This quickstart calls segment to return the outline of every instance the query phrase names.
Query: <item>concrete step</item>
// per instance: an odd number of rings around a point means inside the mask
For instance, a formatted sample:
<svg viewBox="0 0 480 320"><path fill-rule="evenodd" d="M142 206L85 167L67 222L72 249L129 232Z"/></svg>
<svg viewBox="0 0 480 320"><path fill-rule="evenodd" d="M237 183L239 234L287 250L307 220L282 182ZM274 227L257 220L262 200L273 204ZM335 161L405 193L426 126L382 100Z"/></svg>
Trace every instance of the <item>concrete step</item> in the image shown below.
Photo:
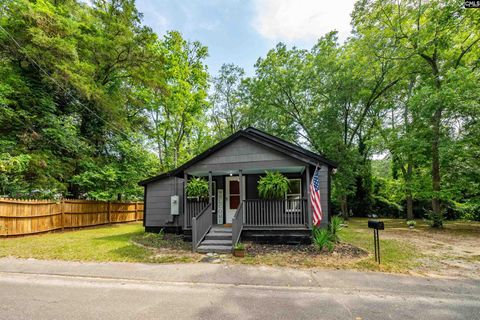
<svg viewBox="0 0 480 320"><path fill-rule="evenodd" d="M203 241L202 240L201 245L214 245L231 246L232 244L232 240L230 239L210 239L212 240L207 239Z"/></svg>
<svg viewBox="0 0 480 320"><path fill-rule="evenodd" d="M217 228L211 228L210 232L221 233L232 233L232 229L230 228L231 229L227 229L221 228L223 229Z"/></svg>
<svg viewBox="0 0 480 320"><path fill-rule="evenodd" d="M205 240L232 240L232 235L230 234L212 234L210 233L205 236Z"/></svg>
<svg viewBox="0 0 480 320"><path fill-rule="evenodd" d="M208 233L207 234L222 236L232 236L232 232L219 232L211 231Z"/></svg>
<svg viewBox="0 0 480 320"><path fill-rule="evenodd" d="M231 253L232 249L231 244L230 246L222 245L205 245L201 244L197 249L197 252L204 253L212 252L217 253Z"/></svg>

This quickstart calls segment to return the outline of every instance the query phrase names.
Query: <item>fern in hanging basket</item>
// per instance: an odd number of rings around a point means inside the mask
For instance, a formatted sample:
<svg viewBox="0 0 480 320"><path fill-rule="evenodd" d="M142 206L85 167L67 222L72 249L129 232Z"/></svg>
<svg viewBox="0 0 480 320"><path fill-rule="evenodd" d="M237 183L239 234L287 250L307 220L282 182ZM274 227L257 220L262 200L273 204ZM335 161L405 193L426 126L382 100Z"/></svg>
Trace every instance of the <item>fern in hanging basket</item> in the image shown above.
<svg viewBox="0 0 480 320"><path fill-rule="evenodd" d="M267 171L265 176L261 177L258 183L258 189L260 197L266 199L284 199L285 195L289 189L289 180L283 175L279 172Z"/></svg>
<svg viewBox="0 0 480 320"><path fill-rule="evenodd" d="M202 200L208 198L208 194L209 190L208 185L208 181L202 178L193 178L188 181L186 188L187 196L190 198L197 198Z"/></svg>

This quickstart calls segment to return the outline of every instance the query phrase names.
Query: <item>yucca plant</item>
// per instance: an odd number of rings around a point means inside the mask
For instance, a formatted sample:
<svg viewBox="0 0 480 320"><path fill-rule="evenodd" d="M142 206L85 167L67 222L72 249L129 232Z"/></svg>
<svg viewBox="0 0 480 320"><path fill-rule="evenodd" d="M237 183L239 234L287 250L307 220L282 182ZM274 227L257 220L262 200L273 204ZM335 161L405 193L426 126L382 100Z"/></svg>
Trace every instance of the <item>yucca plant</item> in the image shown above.
<svg viewBox="0 0 480 320"><path fill-rule="evenodd" d="M289 188L289 180L283 175L279 172L271 171L267 171L265 176L261 177L258 183L258 189L260 197L266 199L280 199L284 198Z"/></svg>
<svg viewBox="0 0 480 320"><path fill-rule="evenodd" d="M328 227L328 229L331 235L332 241L336 242L337 244L340 240L339 237L339 233L343 228L342 226L344 222L343 218L342 218L339 216L333 216Z"/></svg>
<svg viewBox="0 0 480 320"><path fill-rule="evenodd" d="M317 227L314 227L313 232L313 241L320 251L321 250L325 247L331 252L334 248L335 244L332 238L332 236L331 232L327 229L321 229Z"/></svg>

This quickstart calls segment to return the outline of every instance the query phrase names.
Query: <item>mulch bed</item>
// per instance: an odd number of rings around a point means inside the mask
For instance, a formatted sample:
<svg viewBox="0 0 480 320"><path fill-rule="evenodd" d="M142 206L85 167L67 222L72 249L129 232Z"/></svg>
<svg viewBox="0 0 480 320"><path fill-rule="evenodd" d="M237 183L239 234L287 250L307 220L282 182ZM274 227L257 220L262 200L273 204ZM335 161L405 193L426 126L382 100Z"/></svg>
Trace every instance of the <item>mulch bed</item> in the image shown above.
<svg viewBox="0 0 480 320"><path fill-rule="evenodd" d="M246 253L251 256L268 254L291 253L297 253L312 256L336 256L352 258L360 258L368 255L367 251L347 243L341 243L337 244L332 252L331 252L324 248L321 252L314 244L307 245L303 244L295 245L273 244L264 244L248 243L246 246Z"/></svg>
<svg viewBox="0 0 480 320"><path fill-rule="evenodd" d="M191 251L191 247L188 243L184 242L182 236L173 234L164 234L160 237L158 234L150 233L144 233L133 238L132 241L137 244L154 249L166 250Z"/></svg>

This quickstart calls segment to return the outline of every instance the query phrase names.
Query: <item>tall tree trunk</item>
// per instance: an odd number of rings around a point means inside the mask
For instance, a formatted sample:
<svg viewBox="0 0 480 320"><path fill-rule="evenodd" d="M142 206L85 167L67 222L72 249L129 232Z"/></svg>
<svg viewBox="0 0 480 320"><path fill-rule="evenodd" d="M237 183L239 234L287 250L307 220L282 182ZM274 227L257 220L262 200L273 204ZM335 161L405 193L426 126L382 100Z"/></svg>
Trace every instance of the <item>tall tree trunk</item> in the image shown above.
<svg viewBox="0 0 480 320"><path fill-rule="evenodd" d="M412 171L412 165L410 161L407 165L407 178L406 199L406 205L407 215L406 213L407 220L412 220L414 219L413 208L413 200L411 187Z"/></svg>
<svg viewBox="0 0 480 320"><path fill-rule="evenodd" d="M432 208L434 216L440 219L434 219L433 227L442 227L441 210L440 196L441 187L440 164L439 148L440 136L440 129L442 112L442 108L437 108L432 119L432 123L433 131L431 147L432 157L432 185L433 193L432 204Z"/></svg>

